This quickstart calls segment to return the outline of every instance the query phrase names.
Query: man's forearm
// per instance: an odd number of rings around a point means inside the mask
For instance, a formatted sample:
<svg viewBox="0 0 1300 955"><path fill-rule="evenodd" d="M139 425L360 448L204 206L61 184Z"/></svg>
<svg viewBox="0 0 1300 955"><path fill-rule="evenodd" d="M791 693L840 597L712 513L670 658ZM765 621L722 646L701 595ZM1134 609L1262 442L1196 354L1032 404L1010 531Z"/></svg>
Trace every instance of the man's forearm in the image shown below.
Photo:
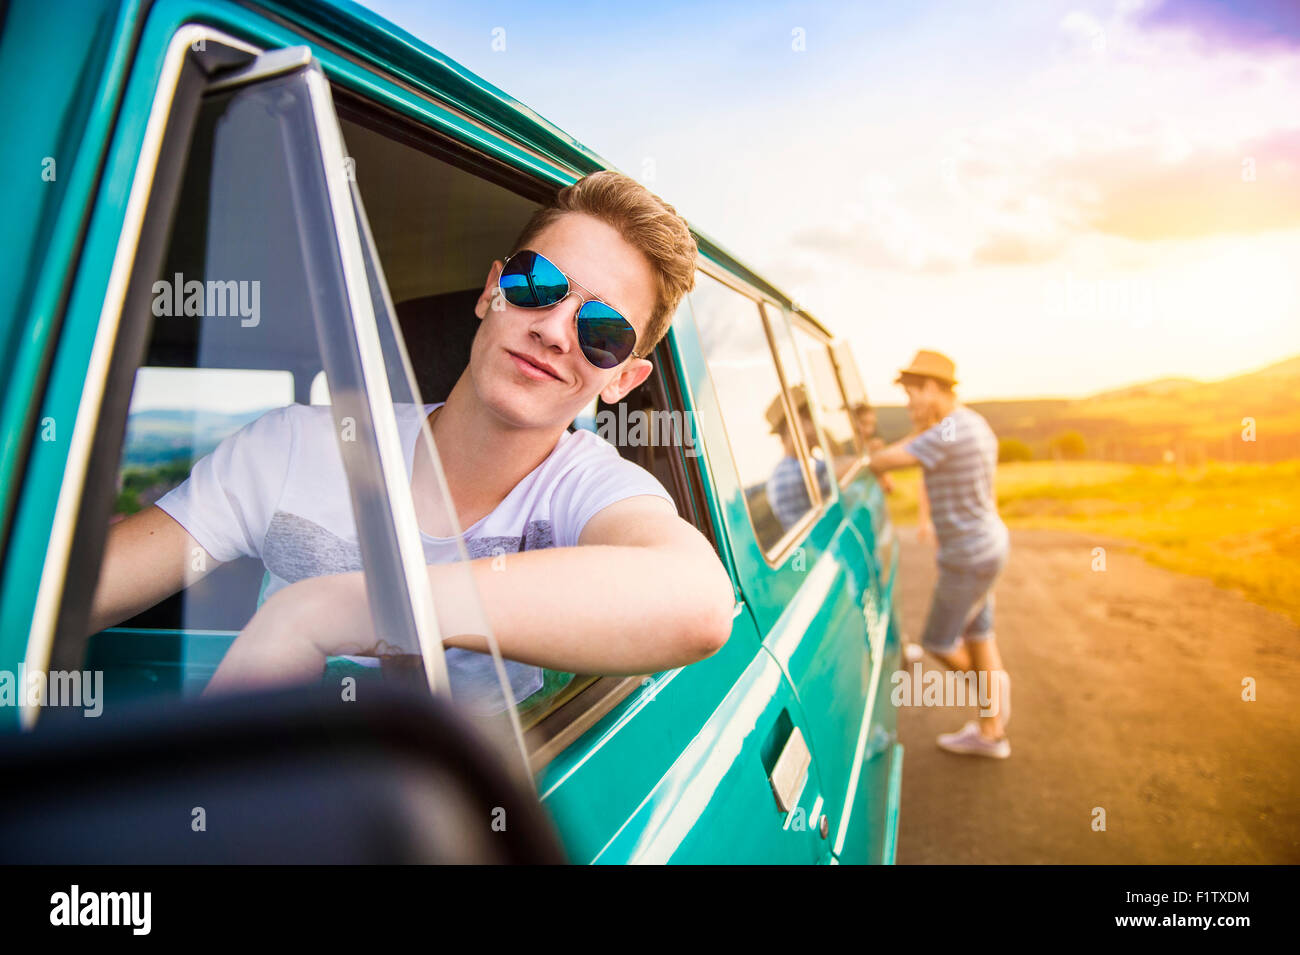
<svg viewBox="0 0 1300 955"><path fill-rule="evenodd" d="M487 652L484 615L503 657L561 671L615 675L655 672L689 664L715 653L730 635L734 597L728 575L702 537L699 548L595 545L548 549L479 559L466 564L427 565L443 645ZM374 628L362 572L308 578L273 594L235 641L204 693L211 694L239 687L317 679L328 656L415 651L382 643Z"/></svg>
<svg viewBox="0 0 1300 955"><path fill-rule="evenodd" d="M906 445L911 439L910 435L896 443L871 454L869 460L869 467L872 472L878 475L887 471L914 465L918 463L914 456L905 450Z"/></svg>
<svg viewBox="0 0 1300 955"><path fill-rule="evenodd" d="M729 637L735 598L727 573L702 538L700 551L656 547L595 545L547 549L480 558L465 564L432 564L427 569L444 646L488 651L483 634L484 614L503 657L561 671L615 675L654 672L688 664L713 654ZM287 648L274 646L286 637L313 646L323 662L324 656L392 652L393 648L377 645L362 573L304 579L275 595L271 618L256 629L263 635L246 641L250 653L289 654Z"/></svg>
<svg viewBox="0 0 1300 955"><path fill-rule="evenodd" d="M631 546L591 545L530 551L474 560L468 566L502 656L556 670L617 675L653 672L692 663L715 652L729 636L735 597L725 570L710 551L687 555L678 550ZM480 617L463 598L466 567L432 565L428 570L447 645L486 651L486 642L478 634Z"/></svg>

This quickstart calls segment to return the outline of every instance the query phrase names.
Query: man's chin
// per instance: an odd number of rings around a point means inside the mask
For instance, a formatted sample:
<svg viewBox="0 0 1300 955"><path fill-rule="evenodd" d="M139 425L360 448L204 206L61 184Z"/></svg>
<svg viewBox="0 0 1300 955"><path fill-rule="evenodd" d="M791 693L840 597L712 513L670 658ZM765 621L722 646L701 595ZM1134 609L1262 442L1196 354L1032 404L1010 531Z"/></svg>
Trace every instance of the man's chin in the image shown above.
<svg viewBox="0 0 1300 955"><path fill-rule="evenodd" d="M508 426L516 429L541 431L562 430L567 427L568 421L558 421L557 409L544 407L532 396L510 393L512 389L505 389L506 393L500 393L488 396L484 402L494 415Z"/></svg>

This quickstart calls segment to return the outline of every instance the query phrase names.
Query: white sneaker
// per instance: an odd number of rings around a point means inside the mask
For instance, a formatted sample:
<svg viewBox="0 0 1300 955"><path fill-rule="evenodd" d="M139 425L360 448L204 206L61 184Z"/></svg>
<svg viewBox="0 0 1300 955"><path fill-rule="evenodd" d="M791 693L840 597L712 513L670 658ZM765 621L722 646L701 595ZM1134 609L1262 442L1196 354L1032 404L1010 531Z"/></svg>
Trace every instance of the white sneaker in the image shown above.
<svg viewBox="0 0 1300 955"><path fill-rule="evenodd" d="M938 745L944 750L958 754L983 756L991 758L1004 759L1010 756L1010 742L1004 737L995 741L986 739L979 731L976 721L968 721L962 729L954 733L942 734L937 739Z"/></svg>

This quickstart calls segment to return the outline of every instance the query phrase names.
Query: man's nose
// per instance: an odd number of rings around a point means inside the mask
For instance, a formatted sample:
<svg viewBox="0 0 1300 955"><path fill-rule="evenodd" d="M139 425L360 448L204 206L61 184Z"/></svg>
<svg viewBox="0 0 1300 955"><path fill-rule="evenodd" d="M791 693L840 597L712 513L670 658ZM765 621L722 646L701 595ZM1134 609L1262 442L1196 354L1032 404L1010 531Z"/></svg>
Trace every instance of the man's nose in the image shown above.
<svg viewBox="0 0 1300 955"><path fill-rule="evenodd" d="M529 328L530 332L544 348L554 348L566 354L571 349L571 337L574 333L576 313L583 303L576 294L571 293L562 300L549 308L539 309L534 312Z"/></svg>

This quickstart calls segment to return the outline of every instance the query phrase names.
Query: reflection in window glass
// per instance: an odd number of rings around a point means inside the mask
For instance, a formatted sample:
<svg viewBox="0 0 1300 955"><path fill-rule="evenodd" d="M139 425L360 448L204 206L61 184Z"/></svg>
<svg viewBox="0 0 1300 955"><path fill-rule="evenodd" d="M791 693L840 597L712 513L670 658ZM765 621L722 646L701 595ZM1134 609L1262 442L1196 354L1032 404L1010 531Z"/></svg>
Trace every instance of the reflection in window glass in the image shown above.
<svg viewBox="0 0 1300 955"><path fill-rule="evenodd" d="M781 396L780 382L757 303L701 272L689 298L701 333L702 342L758 542L765 552L771 551L787 530L811 509L808 490Z"/></svg>
<svg viewBox="0 0 1300 955"><path fill-rule="evenodd" d="M187 478L194 462L213 451L221 441L268 411L293 402L293 375L286 371L239 369L145 367L138 369L130 405L112 518L115 522L150 505Z"/></svg>
<svg viewBox="0 0 1300 955"><path fill-rule="evenodd" d="M860 446L856 431L826 343L795 324L794 334L816 398L819 418L825 431L837 478L843 478L860 454Z"/></svg>
<svg viewBox="0 0 1300 955"><path fill-rule="evenodd" d="M857 370L857 366L847 341L839 341L831 347L831 356L860 440L865 449L874 450L883 444L876 432L876 414L869 401Z"/></svg>
<svg viewBox="0 0 1300 955"><path fill-rule="evenodd" d="M796 352L796 347L783 311L769 303L764 303L779 362L800 423L800 438L814 470L821 501L831 497L831 479L825 452L812 407L812 401Z"/></svg>

